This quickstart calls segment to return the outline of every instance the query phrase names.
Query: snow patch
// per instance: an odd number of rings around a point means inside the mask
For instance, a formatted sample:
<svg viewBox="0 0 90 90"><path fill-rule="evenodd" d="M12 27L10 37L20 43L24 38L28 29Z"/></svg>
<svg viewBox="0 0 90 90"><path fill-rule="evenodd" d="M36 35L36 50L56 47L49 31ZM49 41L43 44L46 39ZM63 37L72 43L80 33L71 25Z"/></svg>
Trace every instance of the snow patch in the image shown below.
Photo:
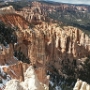
<svg viewBox="0 0 90 90"><path fill-rule="evenodd" d="M24 75L25 80L23 81L25 82L19 82L19 81L14 79L9 81L10 82L7 82L5 90L49 90L49 88L45 85L40 83L36 75L32 66L30 66L26 71Z"/></svg>
<svg viewBox="0 0 90 90"><path fill-rule="evenodd" d="M3 90L4 90L4 88L7 82L11 79L10 75L7 75L3 70L4 67L6 67L7 69L8 65L6 64L2 66L0 64L0 82L1 80L0 84L0 88Z"/></svg>

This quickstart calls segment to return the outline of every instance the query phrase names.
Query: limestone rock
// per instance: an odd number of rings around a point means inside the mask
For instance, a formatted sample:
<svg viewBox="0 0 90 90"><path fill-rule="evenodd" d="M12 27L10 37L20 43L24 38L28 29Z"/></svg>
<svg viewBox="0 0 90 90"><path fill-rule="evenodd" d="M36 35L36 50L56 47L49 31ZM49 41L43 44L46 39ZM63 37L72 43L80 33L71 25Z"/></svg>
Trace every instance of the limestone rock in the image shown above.
<svg viewBox="0 0 90 90"><path fill-rule="evenodd" d="M14 59L13 52L13 47L11 43L10 45L7 46L9 47L6 47L2 45L0 45L2 48L2 50L0 50L0 63L1 65L8 64L12 64L17 63L17 61L15 57Z"/></svg>
<svg viewBox="0 0 90 90"><path fill-rule="evenodd" d="M13 63L9 63L9 65L10 65L8 69L4 69L7 73L11 75L11 77L15 79L15 78L21 81L25 80L24 79L24 73L25 71L28 67L28 65L25 65L14 60L13 56L14 49L15 50L17 50L18 52L19 49L24 53L26 57L29 57L29 61L30 59L32 65L35 67L35 71L40 82L45 83L43 84L48 84L48 79L46 79L47 75L46 76L46 71L51 69L51 66L53 66L58 70L60 70L62 61L69 59L70 63L71 66L74 59L78 60L78 59L86 57L89 55L90 55L90 43L89 39L90 39L84 32L77 28L70 26L66 26L62 28L57 25L57 23L49 23L45 22L34 24L36 23L32 23L35 25L33 27L29 27L29 22L25 20L27 19L26 18L29 20L30 17L25 16L24 17L26 17L25 19L21 15L17 14L5 14L4 16L0 15L0 18L5 24L13 26L18 26L19 29L16 31L15 32L17 36L17 44L14 44L14 48L13 48L11 44L9 48L7 48L3 47L3 51L1 47L0 59L1 63L2 64L8 62L13 62ZM35 13L33 16L31 16L30 22L35 22L33 21L37 20L38 23L41 19L41 14L39 17L39 15L41 12L40 7L39 9L37 4L36 7L33 7L29 13L30 15L31 11L33 13ZM27 84L32 82L28 80L26 80L26 86L28 86L30 90L30 88L33 88ZM35 80L37 80L35 76L32 77L34 78L31 78L36 85L37 88L37 84L35 82ZM28 79L30 77L29 74L25 74L25 79L27 75ZM36 13L36 10L38 7L38 13ZM37 18L33 18L36 16L38 16ZM25 10L29 10L27 9L22 9ZM67 6L63 7L66 8L66 7ZM23 15L21 12L20 13ZM52 8L54 8L53 6ZM84 88L83 86L82 88ZM14 62L13 61L16 61Z"/></svg>
<svg viewBox="0 0 90 90"><path fill-rule="evenodd" d="M13 13L9 14L11 13L8 14L0 15L0 19L6 24L12 27L15 27L21 29L27 29L29 27L29 23L21 16L20 15L15 13Z"/></svg>
<svg viewBox="0 0 90 90"><path fill-rule="evenodd" d="M24 74L26 70L30 65L25 63L19 62L18 60L18 62L12 65L10 65L6 68L7 67L3 68L4 72L11 76L12 79L16 79L20 81L23 81L24 79Z"/></svg>
<svg viewBox="0 0 90 90"><path fill-rule="evenodd" d="M7 82L5 90L12 90L10 89L17 90L28 90L26 89L31 90L49 90L45 85L41 84L40 83L36 75L32 66L31 66L26 70L25 74L24 78L25 76L25 80L22 82L17 81L19 80L12 80L8 82ZM44 89L44 87L45 87L45 88Z"/></svg>
<svg viewBox="0 0 90 90"><path fill-rule="evenodd" d="M38 80L36 75L32 66L31 66L26 70L25 74L24 78L25 76L25 85L29 87L27 88L30 90L45 90L43 86L41 86L39 80Z"/></svg>
<svg viewBox="0 0 90 90"><path fill-rule="evenodd" d="M6 18L5 18L2 16L1 18L4 22L8 24L9 23L5 21L10 21L14 26L18 25L18 27L22 29L16 31L17 39L18 43L13 47L17 50L21 49L21 50L25 55L27 58L28 56L32 64L36 66L36 68L45 68L42 71L44 76L44 73L49 63L52 67L52 64L57 70L61 68L60 63L61 65L62 60L64 60L68 58L71 61L69 62L73 62L74 59L78 60L78 59L86 57L89 55L90 55L90 44L89 40L90 38L79 29L71 26L63 27L64 28L58 27L57 28L57 23L48 23L50 24L43 22L42 24L38 24L36 25L32 28L28 28L28 23L22 16L15 14L11 15L5 15ZM23 28L20 27L23 27L23 24L26 26ZM7 19L10 17L12 19ZM24 29L25 28L27 29Z"/></svg>
<svg viewBox="0 0 90 90"><path fill-rule="evenodd" d="M77 81L73 89L74 90L90 90L90 85L85 82L81 80L77 80Z"/></svg>
<svg viewBox="0 0 90 90"><path fill-rule="evenodd" d="M20 84L18 80L13 80L15 79L11 80L6 84L6 86L4 90L12 90L10 89L15 90L24 90Z"/></svg>
<svg viewBox="0 0 90 90"><path fill-rule="evenodd" d="M0 8L0 14L6 14L15 13L15 8L14 10L13 6L10 6L6 7Z"/></svg>

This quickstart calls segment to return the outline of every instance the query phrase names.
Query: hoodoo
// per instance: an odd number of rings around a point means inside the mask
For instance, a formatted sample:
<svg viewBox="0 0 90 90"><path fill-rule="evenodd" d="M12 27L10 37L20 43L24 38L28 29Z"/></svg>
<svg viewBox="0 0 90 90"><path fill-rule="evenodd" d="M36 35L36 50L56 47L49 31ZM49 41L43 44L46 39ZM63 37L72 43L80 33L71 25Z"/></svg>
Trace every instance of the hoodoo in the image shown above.
<svg viewBox="0 0 90 90"><path fill-rule="evenodd" d="M80 13L82 12L81 16L87 11L88 13L89 9L89 6L85 7L86 6L80 6L63 4L59 4L52 2L48 4L47 1L28 1L28 5L26 1L17 1L15 2L8 2L7 8L5 7L0 8L0 86L1 90L32 90L73 90L85 90L89 90L90 88L89 83L90 85L90 39L88 35L80 28L82 25L78 26L80 25L74 24L79 27L74 27L74 25L69 25L61 21L55 20L55 16L53 19L53 14L57 13L61 15L57 18L63 17L64 19L68 17L69 20L69 15L66 14L76 12ZM15 7L19 4L22 5L19 7ZM12 5L8 6L10 3ZM80 15L78 14L77 18ZM74 16L70 18L72 19Z"/></svg>

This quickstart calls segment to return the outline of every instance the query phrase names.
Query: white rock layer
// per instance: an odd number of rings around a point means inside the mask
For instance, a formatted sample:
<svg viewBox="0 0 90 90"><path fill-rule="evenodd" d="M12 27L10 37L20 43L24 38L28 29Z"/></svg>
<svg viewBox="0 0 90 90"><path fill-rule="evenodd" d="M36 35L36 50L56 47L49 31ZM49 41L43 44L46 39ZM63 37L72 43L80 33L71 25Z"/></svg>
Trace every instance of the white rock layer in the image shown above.
<svg viewBox="0 0 90 90"><path fill-rule="evenodd" d="M9 81L10 82L7 82L5 90L49 90L47 86L40 83L36 75L32 66L30 66L26 71L24 77L25 78L24 82L19 82L19 81L14 79Z"/></svg>
<svg viewBox="0 0 90 90"><path fill-rule="evenodd" d="M72 89L75 90L90 90L90 85L85 82L81 80L77 80L77 81L74 88Z"/></svg>

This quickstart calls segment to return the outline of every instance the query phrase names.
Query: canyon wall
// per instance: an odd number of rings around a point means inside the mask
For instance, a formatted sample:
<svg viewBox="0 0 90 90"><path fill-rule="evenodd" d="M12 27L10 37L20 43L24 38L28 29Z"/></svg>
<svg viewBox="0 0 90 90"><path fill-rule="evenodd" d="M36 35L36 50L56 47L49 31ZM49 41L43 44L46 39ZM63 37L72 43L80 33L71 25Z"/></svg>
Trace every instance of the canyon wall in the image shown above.
<svg viewBox="0 0 90 90"><path fill-rule="evenodd" d="M80 12L85 13L86 12L90 12L90 7L89 6L85 6L81 5L82 6L78 5L73 5L61 3L47 2L48 1L43 2L45 1L36 2L38 1L34 1L29 3L28 2L28 6L24 7L19 11L16 11L16 13L20 14L22 16L28 21L35 24L41 23L42 19L44 21L50 21L50 20L54 21L51 19L52 18L55 19L56 20L55 16L52 15L53 14L57 13L57 14L61 13L60 14L59 16L57 15L55 15L59 18L60 15L60 17L65 14L62 13L67 12L65 13L67 18L68 18L69 15L67 14L71 12L74 13L72 12L76 13ZM51 14L51 17L51 18L48 18L50 17L49 14Z"/></svg>
<svg viewBox="0 0 90 90"><path fill-rule="evenodd" d="M80 29L73 27L69 26L61 28L58 24L54 23L49 23L42 22L42 24L35 25L33 28L21 29L17 31L16 30L17 40L18 43L13 47L17 49L20 48L21 48L21 51L27 56L28 56L32 64L36 66L37 68L39 67L48 68L50 65L53 66L59 70L61 66L59 65L68 58L71 63L76 59L78 61L82 61L81 57L82 58L89 56L90 46L89 37L85 34ZM18 22L17 17L18 19L18 15L14 15L12 16L17 18L16 19L12 18L12 21L17 20L15 21L17 22L13 23L15 27L17 23L21 22L24 22L23 19L20 19L19 22ZM10 21L11 23L11 19L8 19L8 23ZM5 19L7 18L3 18L3 21L7 20ZM23 24L28 26L27 23ZM24 26L21 23L21 25L20 27ZM6 15L6 17L9 17L9 15ZM81 60L78 60L79 59Z"/></svg>
<svg viewBox="0 0 90 90"><path fill-rule="evenodd" d="M12 27L14 27L14 26L20 29L25 29L29 28L29 23L21 16L19 14L13 13L10 14L9 12L9 14L7 13L3 15L0 15L0 17L1 21L2 21L6 24Z"/></svg>
<svg viewBox="0 0 90 90"><path fill-rule="evenodd" d="M9 89L18 90L28 90L26 89L31 90L49 90L47 85L40 83L37 77L35 71L34 73L34 68L31 66L29 66L29 67L26 71L24 75L24 81L22 82L17 81L19 80L14 80L14 79L10 81L6 84L5 90L11 90Z"/></svg>
<svg viewBox="0 0 90 90"><path fill-rule="evenodd" d="M18 30L14 31L17 36L17 43L14 43L13 47L11 44L8 46L11 46L7 48L2 45L2 49L0 52L0 62L2 65L7 64L10 66L8 68L4 68L4 72L5 72L11 76L13 78L20 79L18 80L23 81L24 79L24 73L28 67L29 66L32 64L35 69L35 71L39 80L43 83L49 85L47 77L46 72L49 71L53 72L53 68L55 68L59 73L60 75L61 68L61 64L65 63L69 63L72 66L73 61L77 60L76 61L77 64L81 62L83 62L83 60L82 58L88 57L90 54L90 43L89 38L84 32L77 28L70 26L64 26L63 28L56 23L47 22L43 22L41 18L40 19L40 23L35 24L33 23L33 28L31 25L32 23L30 23L23 18L23 17L18 14L7 14L3 15L0 15L0 19L7 25L9 25L13 27L18 27ZM14 50L21 50L25 56L29 58L30 62L30 64L19 63L14 55ZM34 19L30 19L33 20L30 22L36 22L35 21Z"/></svg>
<svg viewBox="0 0 90 90"><path fill-rule="evenodd" d="M56 26L58 25L53 24L47 25L49 24L45 23L41 25L37 25L33 30L31 36L32 34L31 45L29 45L28 52L29 52L28 54L30 58L32 63L36 65L37 64L41 64L41 63L47 67L50 66L48 65L55 66L58 71L61 66L60 67L60 63L62 63L62 61L69 59L69 60L71 63L75 60L81 59L81 61L82 61L81 57L82 58L89 56L90 46L89 37L86 35L80 30L74 27L68 26L69 27L64 27L63 29L59 27Z"/></svg>
<svg viewBox="0 0 90 90"><path fill-rule="evenodd" d="M0 46L1 47L0 54L0 63L1 65L8 64L12 64L17 62L17 61L13 56L13 47L11 43L7 48L5 46L1 45Z"/></svg>

